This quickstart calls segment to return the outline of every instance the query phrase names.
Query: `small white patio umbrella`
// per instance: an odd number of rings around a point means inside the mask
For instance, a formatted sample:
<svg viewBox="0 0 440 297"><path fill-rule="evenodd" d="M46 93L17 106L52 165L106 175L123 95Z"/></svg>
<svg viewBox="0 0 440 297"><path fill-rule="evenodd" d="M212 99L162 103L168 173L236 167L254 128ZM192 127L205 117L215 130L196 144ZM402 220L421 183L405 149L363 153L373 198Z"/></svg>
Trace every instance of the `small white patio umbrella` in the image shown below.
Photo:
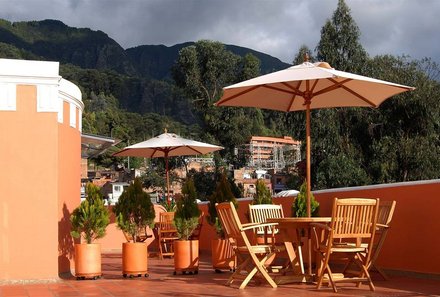
<svg viewBox="0 0 440 297"><path fill-rule="evenodd" d="M183 138L173 133L168 133L165 129L165 133L162 134L147 140L133 145L128 146L113 155L116 156L122 156L143 157L150 158L163 157L165 158L166 168L167 200L169 202L169 194L170 190L169 183L168 157L190 155L201 155L223 149L223 147L205 143Z"/></svg>
<svg viewBox="0 0 440 297"><path fill-rule="evenodd" d="M310 109L344 107L372 107L377 108L383 101L392 96L415 88L336 70L332 68L325 62L311 63L306 61L302 64L235 84L224 88L223 96L215 105L220 106L233 106L256 107L288 112L302 110L306 110L306 139L307 213L310 218L310 195L311 187L310 152L311 148L310 127Z"/></svg>

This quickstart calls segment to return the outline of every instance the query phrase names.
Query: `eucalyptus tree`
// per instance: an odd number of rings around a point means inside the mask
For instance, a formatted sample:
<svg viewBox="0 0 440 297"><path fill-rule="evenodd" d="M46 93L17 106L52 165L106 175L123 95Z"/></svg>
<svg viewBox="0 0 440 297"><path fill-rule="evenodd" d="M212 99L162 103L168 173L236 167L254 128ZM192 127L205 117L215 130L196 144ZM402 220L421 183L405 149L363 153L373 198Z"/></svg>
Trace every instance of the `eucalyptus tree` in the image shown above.
<svg viewBox="0 0 440 297"><path fill-rule="evenodd" d="M252 132L261 128L261 111L254 109L214 107L214 103L219 99L222 93L222 87L257 76L260 72L260 61L254 56L248 53L243 58L226 50L222 43L213 41L202 40L181 50L172 71L173 77L176 83L184 92L200 116L206 132L212 136L226 148L222 153L232 162L234 162L234 148L248 141Z"/></svg>

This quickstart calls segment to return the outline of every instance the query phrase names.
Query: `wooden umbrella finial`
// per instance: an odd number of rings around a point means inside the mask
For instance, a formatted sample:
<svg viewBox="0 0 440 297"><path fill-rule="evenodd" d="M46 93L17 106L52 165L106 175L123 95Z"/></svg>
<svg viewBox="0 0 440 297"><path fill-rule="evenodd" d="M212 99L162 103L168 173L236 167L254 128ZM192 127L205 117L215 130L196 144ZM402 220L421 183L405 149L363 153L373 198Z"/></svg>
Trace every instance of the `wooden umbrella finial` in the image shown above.
<svg viewBox="0 0 440 297"><path fill-rule="evenodd" d="M304 54L304 62L309 62L309 55L306 51Z"/></svg>

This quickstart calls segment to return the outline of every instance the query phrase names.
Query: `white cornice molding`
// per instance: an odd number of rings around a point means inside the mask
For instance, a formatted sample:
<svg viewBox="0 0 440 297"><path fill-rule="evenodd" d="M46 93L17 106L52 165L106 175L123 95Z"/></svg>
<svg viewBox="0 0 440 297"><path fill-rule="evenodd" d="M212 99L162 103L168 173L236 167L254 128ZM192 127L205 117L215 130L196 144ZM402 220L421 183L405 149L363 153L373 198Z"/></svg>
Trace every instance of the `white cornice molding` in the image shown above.
<svg viewBox="0 0 440 297"><path fill-rule="evenodd" d="M57 98L77 106L79 110L84 111L84 106L82 99L82 95L80 89L74 84L69 81L62 78L59 74L59 62L9 59L0 59L0 84L17 85L37 85L38 100L37 111L59 112L59 106ZM63 117L59 115L59 120Z"/></svg>
<svg viewBox="0 0 440 297"><path fill-rule="evenodd" d="M79 110L83 111L84 109L84 104L82 101L82 95L80 89L76 85L69 81L64 79L61 79L59 83L59 94L60 98L67 102L72 103L77 106Z"/></svg>
<svg viewBox="0 0 440 297"><path fill-rule="evenodd" d="M28 60L8 59L0 59L0 76L21 77L32 79L33 78L59 78L59 62L41 61Z"/></svg>

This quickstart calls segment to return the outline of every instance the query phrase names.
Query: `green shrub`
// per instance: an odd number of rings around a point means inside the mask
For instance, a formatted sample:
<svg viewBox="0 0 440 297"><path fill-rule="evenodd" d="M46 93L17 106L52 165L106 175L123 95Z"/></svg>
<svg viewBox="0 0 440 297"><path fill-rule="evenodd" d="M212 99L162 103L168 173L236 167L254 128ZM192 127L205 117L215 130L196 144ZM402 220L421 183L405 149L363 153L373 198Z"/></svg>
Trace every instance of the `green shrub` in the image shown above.
<svg viewBox="0 0 440 297"><path fill-rule="evenodd" d="M117 224L118 228L130 235L135 243L141 232L148 226L152 227L155 216L155 211L149 194L143 191L142 184L139 178L136 178L132 184L127 188L124 191L115 205L113 210L117 218Z"/></svg>
<svg viewBox="0 0 440 297"><path fill-rule="evenodd" d="M209 197L208 209L208 213L207 220L209 224L215 227L217 235L221 238L224 238L224 232L220 223L217 212L215 206L216 203L228 202L232 202L237 209L238 205L237 201L232 192L230 184L226 176L226 174L222 173L218 182L216 188L215 192Z"/></svg>
<svg viewBox="0 0 440 297"><path fill-rule="evenodd" d="M307 194L306 196L307 189L307 185L305 181L300 187L300 191L294 201L292 207L292 216L295 217L307 217ZM310 193L311 209L311 217L315 217L319 215L319 204L315 199L312 193Z"/></svg>
<svg viewBox="0 0 440 297"><path fill-rule="evenodd" d="M89 182L86 187L86 198L72 213L70 218L72 227L71 235L75 238L80 238L82 235L88 245L95 240L104 237L106 233L106 228L110 222L108 209L105 205L100 192L100 188Z"/></svg>
<svg viewBox="0 0 440 297"><path fill-rule="evenodd" d="M269 189L265 184L263 179L258 179L255 184L256 188L256 193L254 194L252 204L273 204L272 197L272 196Z"/></svg>
<svg viewBox="0 0 440 297"><path fill-rule="evenodd" d="M178 235L179 238L183 240L188 240L192 233L196 228L199 222L200 211L197 204L197 194L193 179L189 178L185 183L182 188L182 197L177 201L176 206L176 210L174 220Z"/></svg>

